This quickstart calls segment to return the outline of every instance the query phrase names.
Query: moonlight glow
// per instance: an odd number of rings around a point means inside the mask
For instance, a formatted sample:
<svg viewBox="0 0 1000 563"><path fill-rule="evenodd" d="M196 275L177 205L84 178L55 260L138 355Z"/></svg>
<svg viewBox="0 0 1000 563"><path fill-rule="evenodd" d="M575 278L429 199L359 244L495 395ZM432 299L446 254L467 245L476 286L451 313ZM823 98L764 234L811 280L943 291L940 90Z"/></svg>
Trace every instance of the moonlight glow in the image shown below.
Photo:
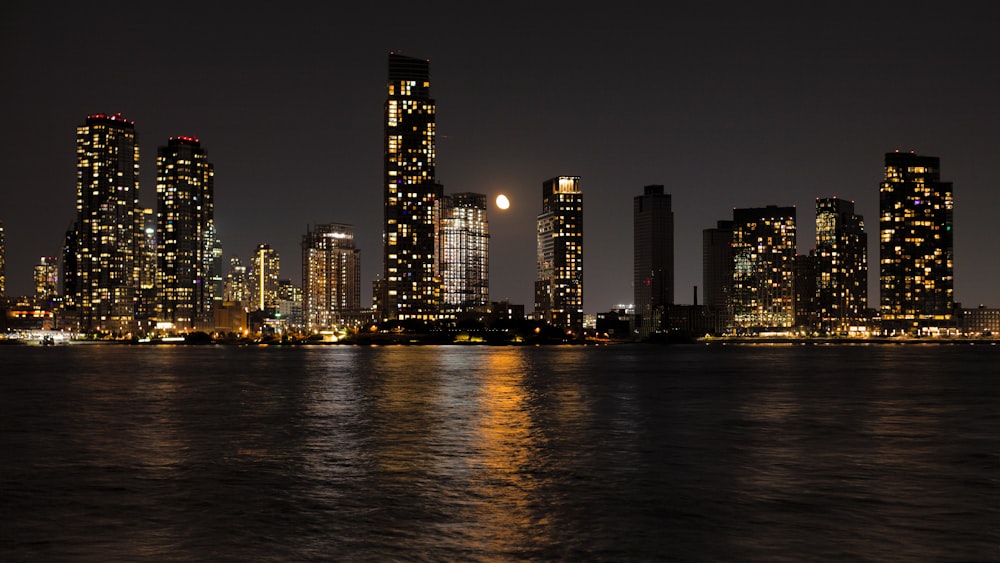
<svg viewBox="0 0 1000 563"><path fill-rule="evenodd" d="M497 196L495 203L497 207L502 210L508 209L510 205L509 199L503 193Z"/></svg>

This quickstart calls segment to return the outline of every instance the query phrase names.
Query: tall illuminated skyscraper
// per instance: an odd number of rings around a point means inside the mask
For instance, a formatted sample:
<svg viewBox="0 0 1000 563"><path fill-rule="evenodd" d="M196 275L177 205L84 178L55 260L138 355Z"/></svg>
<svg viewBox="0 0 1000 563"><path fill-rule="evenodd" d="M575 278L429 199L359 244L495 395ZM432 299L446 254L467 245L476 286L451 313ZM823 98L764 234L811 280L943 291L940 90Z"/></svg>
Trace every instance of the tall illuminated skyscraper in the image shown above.
<svg viewBox="0 0 1000 563"><path fill-rule="evenodd" d="M280 259L278 253L266 243L260 243L254 253L249 274L249 283L252 299L249 305L250 310L265 310L276 307L278 299L278 283L280 271Z"/></svg>
<svg viewBox="0 0 1000 563"><path fill-rule="evenodd" d="M474 193L457 193L443 197L440 233L441 277L443 281L443 312L449 315L473 312L487 312L489 305L489 237L486 195Z"/></svg>
<svg viewBox="0 0 1000 563"><path fill-rule="evenodd" d="M940 182L939 158L894 152L885 154L885 180L880 187L880 264L881 310L883 330L911 333L927 328L947 328L953 324L953 195L951 182Z"/></svg>
<svg viewBox="0 0 1000 563"><path fill-rule="evenodd" d="M792 328L795 323L795 293L794 288L796 248L796 207L767 206L763 208L733 209L733 278L732 299L734 328L740 332Z"/></svg>
<svg viewBox="0 0 1000 563"><path fill-rule="evenodd" d="M583 326L583 228L582 193L577 176L560 176L543 182L542 212L537 216L537 276L535 284L535 316L553 325L580 334Z"/></svg>
<svg viewBox="0 0 1000 563"><path fill-rule="evenodd" d="M159 146L157 160L157 208L156 212L157 290L157 319L162 322L170 322L178 329L210 328L213 323L212 311L213 297L210 272L213 260L212 249L215 242L214 217L214 168L207 158L207 153L196 137L170 137L167 146Z"/></svg>
<svg viewBox="0 0 1000 563"><path fill-rule="evenodd" d="M72 284L66 296L67 307L76 312L80 329L85 331L125 333L133 328L139 301L143 215L139 203L139 152L134 123L118 115L95 114L87 117L85 124L77 128L77 199L76 203L77 217L69 237L69 247L74 256L65 265L74 269L66 274L66 281Z"/></svg>
<svg viewBox="0 0 1000 563"><path fill-rule="evenodd" d="M433 320L438 317L441 301L441 281L439 277L438 234L442 188L435 180L436 145L435 102L430 97L429 64L427 60L390 53L388 60L387 100L385 104L384 205L384 282L381 286L383 309L379 314L384 319L415 320Z"/></svg>
<svg viewBox="0 0 1000 563"><path fill-rule="evenodd" d="M816 310L820 327L823 332L838 334L845 333L853 326L858 326L866 316L868 272L867 257L867 235L862 217L855 214L854 202L834 198L816 199L816 245L814 259L816 278Z"/></svg>
<svg viewBox="0 0 1000 563"><path fill-rule="evenodd" d="M342 224L317 224L304 235L302 241L302 306L305 328L311 331L331 328L343 322L345 318L358 314L361 308L360 288L361 282L361 263L360 250L355 247L353 226Z"/></svg>
<svg viewBox="0 0 1000 563"><path fill-rule="evenodd" d="M635 313L634 324L638 338L645 338L660 329L661 319L667 305L674 304L674 219L671 204L671 194L665 194L663 185L649 185L644 187L644 194L633 198L633 282Z"/></svg>

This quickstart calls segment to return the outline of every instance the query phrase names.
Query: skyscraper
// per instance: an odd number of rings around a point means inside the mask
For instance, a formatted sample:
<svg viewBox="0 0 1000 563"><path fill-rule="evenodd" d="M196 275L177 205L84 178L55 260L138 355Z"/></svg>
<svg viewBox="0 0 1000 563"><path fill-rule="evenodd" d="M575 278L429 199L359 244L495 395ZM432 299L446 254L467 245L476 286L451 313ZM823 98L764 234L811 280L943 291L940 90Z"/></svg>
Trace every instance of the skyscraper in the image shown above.
<svg viewBox="0 0 1000 563"><path fill-rule="evenodd" d="M157 289L157 319L162 322L170 322L178 329L210 328L214 323L212 314L213 292L210 273L213 260L212 248L215 242L214 217L214 168L207 158L207 153L195 136L170 137L167 145L159 147L157 158L157 209L156 213Z"/></svg>
<svg viewBox="0 0 1000 563"><path fill-rule="evenodd" d="M34 275L35 299L44 302L53 300L57 297L58 291L58 262L56 257L41 256L39 264L34 267Z"/></svg>
<svg viewBox="0 0 1000 563"><path fill-rule="evenodd" d="M223 274L223 257L224 253L222 243L213 224L207 235L207 239L211 241L211 247L208 253L208 258L210 265L208 270L210 294L212 302L212 309L222 304L225 290L225 286Z"/></svg>
<svg viewBox="0 0 1000 563"><path fill-rule="evenodd" d="M380 285L383 319L435 320L438 316L441 300L441 281L439 277L438 234L442 186L435 181L436 144L435 103L430 97L429 61L390 52L388 60L387 99L385 105L384 202L384 283Z"/></svg>
<svg viewBox="0 0 1000 563"><path fill-rule="evenodd" d="M767 206L763 208L733 209L733 280L732 295L734 328L739 332L792 328L795 323L795 294L794 289L796 246L796 207Z"/></svg>
<svg viewBox="0 0 1000 563"><path fill-rule="evenodd" d="M711 318L714 331L721 334L730 328L732 324L733 251L732 246L734 225L732 221L723 220L718 222L716 227L703 230L703 301Z"/></svg>
<svg viewBox="0 0 1000 563"><path fill-rule="evenodd" d="M157 299L156 294L157 282L157 220L155 211L151 208L142 208L143 226L140 236L140 248L137 259L141 263L140 286L144 309L148 311L155 309Z"/></svg>
<svg viewBox="0 0 1000 563"><path fill-rule="evenodd" d="M880 260L881 316L884 330L914 333L922 329L947 328L953 325L953 204L952 183L940 181L939 158L894 152L885 154L885 180L880 187Z"/></svg>
<svg viewBox="0 0 1000 563"><path fill-rule="evenodd" d="M241 261L238 257L234 256L230 260L230 269L225 279L224 285L223 298L224 302L238 303L242 309L248 310L252 299L249 278L246 266L242 265Z"/></svg>
<svg viewBox="0 0 1000 563"><path fill-rule="evenodd" d="M543 182L542 212L537 216L537 276L535 284L535 316L553 325L580 334L583 326L583 229L582 194L577 176L560 176Z"/></svg>
<svg viewBox="0 0 1000 563"><path fill-rule="evenodd" d="M799 254L795 256L794 265L795 274L794 279L794 312L795 318L794 325L805 334L812 334L817 329L819 315L817 303L817 255L814 249L808 254Z"/></svg>
<svg viewBox="0 0 1000 563"><path fill-rule="evenodd" d="M443 197L440 237L441 275L443 283L443 313L450 315L473 312L486 313L489 307L489 236L486 199L486 195L473 193L457 193Z"/></svg>
<svg viewBox="0 0 1000 563"><path fill-rule="evenodd" d="M645 338L660 329L660 321L665 307L674 303L674 228L670 194L665 194L663 185L649 185L644 187L644 195L634 197L633 210L633 283L635 312L634 323L638 338Z"/></svg>
<svg viewBox="0 0 1000 563"><path fill-rule="evenodd" d="M133 328L139 301L139 286L141 263L142 210L139 206L139 152L134 123L118 115L95 114L87 117L85 124L77 128L77 200L76 204L77 218L70 235L69 246L74 255L65 265L73 271L66 272L66 282L72 282L66 304L75 310L81 330L99 332L125 332Z"/></svg>
<svg viewBox="0 0 1000 563"><path fill-rule="evenodd" d="M252 260L249 274L251 295L252 299L249 305L250 310L265 310L276 306L278 299L278 281L280 273L280 259L278 253L266 243L262 243L257 246Z"/></svg>
<svg viewBox="0 0 1000 563"><path fill-rule="evenodd" d="M855 214L854 202L834 198L816 199L816 244L815 255L816 285L816 306L820 330L826 333L841 334L848 332L850 326L858 326L866 316L867 302L867 235L862 217Z"/></svg>
<svg viewBox="0 0 1000 563"><path fill-rule="evenodd" d="M342 323L344 319L357 314L361 308L360 288L361 282L361 263L360 250L355 247L353 226L344 224L318 224L312 229L308 229L302 240L302 305L305 329L312 331L331 328Z"/></svg>

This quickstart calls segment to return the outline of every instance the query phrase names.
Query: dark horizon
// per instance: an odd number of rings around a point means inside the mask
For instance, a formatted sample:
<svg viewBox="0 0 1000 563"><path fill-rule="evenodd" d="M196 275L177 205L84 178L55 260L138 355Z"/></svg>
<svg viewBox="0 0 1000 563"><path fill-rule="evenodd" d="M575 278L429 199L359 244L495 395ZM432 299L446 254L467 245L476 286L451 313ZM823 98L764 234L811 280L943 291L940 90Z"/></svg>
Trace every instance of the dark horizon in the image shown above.
<svg viewBox="0 0 1000 563"><path fill-rule="evenodd" d="M27 3L16 3L2 24L3 69L12 86L0 93L12 129L3 141L4 204L0 215L7 232L7 295L31 294L31 269L42 255L60 255L65 230L74 219L74 131L88 114L120 112L135 123L142 154L140 196L143 206L153 207L155 149L177 135L198 137L216 168L216 220L226 256L246 258L258 242L270 243L282 255L282 277L299 282L300 240L309 224L338 222L354 225L362 255L362 302L370 303L371 281L381 269L381 174L385 55L403 45L405 53L431 60L431 86L439 117L437 175L447 192L507 193L513 205L506 213L490 207L491 299L532 305L534 220L541 207L541 182L559 175L578 175L584 196L585 312L595 313L632 301L631 202L647 184L663 184L677 214L675 300L686 303L701 280L701 234L738 207L798 206L798 252L814 247L814 201L833 196L855 201L869 233L869 307L878 307L878 193L884 154L898 149L941 158L941 177L955 188L955 300L965 306L998 305L995 208L1000 204L987 163L997 151L997 114L990 110L998 95L992 5L979 12L921 3L902 10L847 6L836 14L819 13L819 8L653 11L599 18L544 6L530 21L508 11L476 31L461 26L459 13L420 14L407 8L385 30L374 11L348 23L330 13L285 11L267 19L207 6L198 21L132 7L107 10L95 19L81 6L47 11ZM88 31L90 20L121 34L119 51ZM569 43L535 40L556 25ZM451 34L424 33L428 29L451 29Z"/></svg>

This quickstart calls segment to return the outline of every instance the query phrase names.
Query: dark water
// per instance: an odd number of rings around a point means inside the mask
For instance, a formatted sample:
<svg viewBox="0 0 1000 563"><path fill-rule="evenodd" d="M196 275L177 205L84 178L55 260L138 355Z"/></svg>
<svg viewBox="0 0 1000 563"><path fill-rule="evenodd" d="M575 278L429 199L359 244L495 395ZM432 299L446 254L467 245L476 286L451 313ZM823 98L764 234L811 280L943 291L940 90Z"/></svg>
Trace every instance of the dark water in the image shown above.
<svg viewBox="0 0 1000 563"><path fill-rule="evenodd" d="M571 347L513 348L470 347L288 348L87 346L0 348L0 561L264 560L417 561L535 560L1000 561L1000 346Z"/></svg>

